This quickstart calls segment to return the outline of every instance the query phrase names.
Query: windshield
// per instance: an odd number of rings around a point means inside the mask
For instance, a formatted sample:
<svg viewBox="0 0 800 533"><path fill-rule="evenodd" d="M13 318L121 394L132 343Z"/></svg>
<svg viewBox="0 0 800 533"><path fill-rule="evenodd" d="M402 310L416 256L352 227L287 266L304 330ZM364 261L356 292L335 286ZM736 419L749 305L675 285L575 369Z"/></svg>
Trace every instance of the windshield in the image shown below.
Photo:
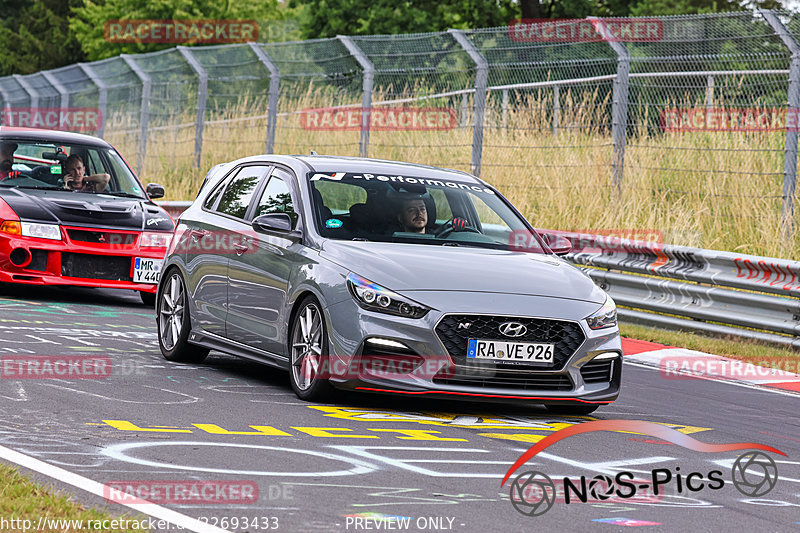
<svg viewBox="0 0 800 533"><path fill-rule="evenodd" d="M144 198L142 187L122 158L114 149L76 144L57 144L45 141L17 140L2 139L0 143L0 187L11 187L60 190L68 190L80 193L97 193Z"/></svg>
<svg viewBox="0 0 800 533"><path fill-rule="evenodd" d="M384 242L408 242L436 245L458 245L518 250L545 253L538 236L531 232L525 222L492 190L478 183L434 178L331 172L333 173L309 173L317 229L323 237L340 240L364 240Z"/></svg>

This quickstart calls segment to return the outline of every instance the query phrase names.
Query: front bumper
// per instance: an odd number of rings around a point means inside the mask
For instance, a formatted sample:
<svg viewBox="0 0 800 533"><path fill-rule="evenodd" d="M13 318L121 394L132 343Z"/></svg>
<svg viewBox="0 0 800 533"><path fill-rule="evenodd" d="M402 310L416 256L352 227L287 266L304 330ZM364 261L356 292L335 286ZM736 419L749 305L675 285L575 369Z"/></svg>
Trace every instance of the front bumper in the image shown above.
<svg viewBox="0 0 800 533"><path fill-rule="evenodd" d="M71 240L67 232L62 230L63 240L59 241L0 233L0 282L36 285L63 285L87 287L127 289L151 293L156 293L156 284L133 282L134 259L138 257L161 260L166 253L166 248L142 248L137 245L139 232L84 228L68 228L83 231L93 231L122 236L131 236L126 240L121 238L118 243L96 243ZM15 249L18 255L25 255L18 251L23 250L31 255L21 267L14 264L10 256Z"/></svg>
<svg viewBox="0 0 800 533"><path fill-rule="evenodd" d="M600 305L563 301L553 304L549 298L516 295L475 293L469 294L460 293L451 297L452 305L447 311L432 311L421 319L409 319L364 310L353 301L344 301L327 308L332 368L348 368L347 372L331 373L331 381L337 388L369 392L438 398L535 404L609 404L618 397L621 383L622 353L618 328L590 330L582 318ZM584 338L577 348L558 364L538 368L528 365L474 364L448 351L436 331L436 327L444 316L455 314L531 317L574 322ZM374 355L375 349L364 342L372 337L401 343L408 348L410 359L421 357L425 362L418 365L386 364L384 351ZM597 355L610 353L618 355L613 359L590 363ZM384 362L375 372L374 357L383 357Z"/></svg>

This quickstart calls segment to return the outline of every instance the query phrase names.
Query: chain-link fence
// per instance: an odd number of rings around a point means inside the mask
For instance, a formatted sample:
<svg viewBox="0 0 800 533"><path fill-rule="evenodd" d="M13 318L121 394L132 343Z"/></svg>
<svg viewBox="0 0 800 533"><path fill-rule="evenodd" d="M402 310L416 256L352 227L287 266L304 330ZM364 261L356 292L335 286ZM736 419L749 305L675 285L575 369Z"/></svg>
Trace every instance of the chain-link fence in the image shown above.
<svg viewBox="0 0 800 533"><path fill-rule="evenodd" d="M800 95L800 17L780 10L636 19L592 19L426 34L339 37L307 41L176 48L155 53L125 56L28 75L0 78L0 101L7 112L22 108L98 108L103 119L92 132L113 142L146 180L163 182L174 200L192 197L206 169L219 162L263 152L356 155L403 160L472 171L504 191L537 226L573 230L600 228L652 228L674 243L784 256L798 252L793 229ZM416 127L394 122L403 112L424 122L434 115L433 126Z"/></svg>

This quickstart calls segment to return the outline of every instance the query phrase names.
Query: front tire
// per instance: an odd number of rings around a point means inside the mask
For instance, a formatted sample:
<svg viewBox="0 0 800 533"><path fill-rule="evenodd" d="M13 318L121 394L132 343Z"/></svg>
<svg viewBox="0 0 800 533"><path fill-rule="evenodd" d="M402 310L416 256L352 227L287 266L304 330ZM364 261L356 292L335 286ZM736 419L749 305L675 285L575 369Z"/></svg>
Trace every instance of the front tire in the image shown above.
<svg viewBox="0 0 800 533"><path fill-rule="evenodd" d="M190 320L187 291L182 276L178 270L172 270L164 284L157 303L156 315L159 346L165 359L175 362L192 363L200 363L207 357L209 350L189 343L188 338L190 330Z"/></svg>
<svg viewBox="0 0 800 533"><path fill-rule="evenodd" d="M289 344L289 352L291 357L290 382L295 394L301 399L307 401L324 401L330 399L333 395L334 390L327 378L328 373L328 339L324 316L321 306L314 296L307 296L301 302L290 327Z"/></svg>

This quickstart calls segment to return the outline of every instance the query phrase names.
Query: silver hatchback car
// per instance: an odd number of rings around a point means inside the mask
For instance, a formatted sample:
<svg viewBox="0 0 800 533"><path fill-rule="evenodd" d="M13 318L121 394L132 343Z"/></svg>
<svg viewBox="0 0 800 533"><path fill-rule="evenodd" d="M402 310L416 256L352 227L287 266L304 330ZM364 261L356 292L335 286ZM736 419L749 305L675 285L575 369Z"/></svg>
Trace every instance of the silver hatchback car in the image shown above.
<svg viewBox="0 0 800 533"><path fill-rule="evenodd" d="M440 398L537 404L566 413L588 413L617 399L621 381L621 346L614 302L581 271L557 255L569 252L569 242L546 242L500 192L474 176L459 171L388 161L340 157L259 155L216 166L209 173L193 205L181 215L163 267L157 295L158 338L163 356L172 361L199 362L213 349L288 370L291 386L300 398L311 401L326 400L335 389Z"/></svg>

